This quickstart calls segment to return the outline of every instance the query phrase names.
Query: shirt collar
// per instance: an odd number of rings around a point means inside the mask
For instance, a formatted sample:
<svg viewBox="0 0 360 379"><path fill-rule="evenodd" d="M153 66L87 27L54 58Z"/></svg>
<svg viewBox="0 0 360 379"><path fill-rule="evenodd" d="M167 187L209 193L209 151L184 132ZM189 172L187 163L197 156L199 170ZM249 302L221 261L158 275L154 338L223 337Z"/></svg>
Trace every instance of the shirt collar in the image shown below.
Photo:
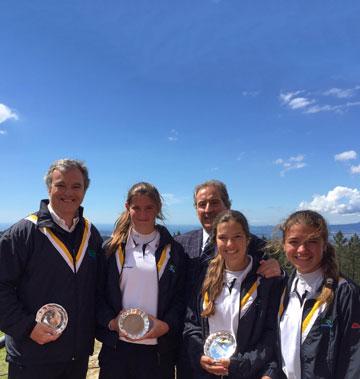
<svg viewBox="0 0 360 379"><path fill-rule="evenodd" d="M138 245L142 245L141 246L145 244L149 247L151 251L156 251L159 245L160 237L160 233L155 229L152 233L148 234L142 234L138 232L133 228L131 228L129 234L127 242L127 246L133 248L137 247Z"/></svg>
<svg viewBox="0 0 360 379"><path fill-rule="evenodd" d="M202 246L202 250L204 250L205 245L209 243L210 241L210 236L208 232L204 229L203 230Z"/></svg>
<svg viewBox="0 0 360 379"><path fill-rule="evenodd" d="M294 281L293 280L291 291L295 291L295 285L296 281L298 281L297 286L299 293L302 293L306 291L312 296L315 296L319 290L324 279L323 271L320 267L319 269L315 271L310 273L304 274L297 272Z"/></svg>
<svg viewBox="0 0 360 379"><path fill-rule="evenodd" d="M76 216L73 220L71 227L69 228L66 223L62 218L58 216L53 208L50 203L47 206L50 214L54 222L64 230L71 233L72 232L73 232L75 228L79 221L79 216Z"/></svg>

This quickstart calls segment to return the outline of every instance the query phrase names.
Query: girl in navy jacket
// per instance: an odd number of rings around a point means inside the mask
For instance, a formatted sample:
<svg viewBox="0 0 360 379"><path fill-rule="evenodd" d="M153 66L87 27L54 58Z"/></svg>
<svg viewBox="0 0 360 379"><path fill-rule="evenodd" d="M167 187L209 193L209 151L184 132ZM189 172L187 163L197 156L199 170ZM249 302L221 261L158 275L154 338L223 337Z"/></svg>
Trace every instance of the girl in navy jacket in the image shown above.
<svg viewBox="0 0 360 379"><path fill-rule="evenodd" d="M128 193L124 211L116 222L115 229L110 239L106 242L107 260L103 278L103 297L98 309L98 317L97 337L103 344L99 357L100 371L99 379L173 379L175 356L181 336L185 306L184 292L185 284L185 257L182 247L174 240L165 227L155 224L156 218L163 219L161 197L156 188L148 183L141 182L132 186ZM138 308L148 314L151 322L151 328L141 339L133 340L119 330L118 321L119 314L123 309Z"/></svg>
<svg viewBox="0 0 360 379"><path fill-rule="evenodd" d="M289 216L281 228L283 235L283 248L289 261L296 268L289 280L282 297L279 312L279 374L270 375L270 378L312 379L360 379L360 296L359 287L349 280L340 275L336 260L334 247L328 242L328 229L324 218L316 212L308 210L296 212Z"/></svg>
<svg viewBox="0 0 360 379"><path fill-rule="evenodd" d="M195 379L206 378L214 378L220 375L227 375L231 378L259 378L264 374L270 375L272 371L270 363L276 338L276 320L280 294L279 278L266 279L255 274L260 262L246 253L250 238L249 228L246 218L238 211L229 210L220 214L214 222L212 238L216 245L217 253L210 263L203 266L192 300L188 309L185 323L184 338L185 347L188 351ZM237 343L235 354L229 359L224 358L216 361L204 354L204 344L208 335L221 330L230 331L234 336Z"/></svg>

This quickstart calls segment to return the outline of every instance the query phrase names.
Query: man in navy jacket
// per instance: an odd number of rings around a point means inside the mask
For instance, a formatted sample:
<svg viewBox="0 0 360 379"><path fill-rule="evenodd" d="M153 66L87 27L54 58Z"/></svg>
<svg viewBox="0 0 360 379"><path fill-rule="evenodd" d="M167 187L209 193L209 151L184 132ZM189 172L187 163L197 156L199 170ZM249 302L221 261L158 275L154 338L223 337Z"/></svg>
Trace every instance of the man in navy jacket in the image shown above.
<svg viewBox="0 0 360 379"><path fill-rule="evenodd" d="M102 253L102 240L96 228L83 217L82 201L89 184L88 171L82 162L68 159L55 161L50 167L45 178L48 190L49 200L42 200L38 211L28 216L5 231L0 240L0 328L6 335L7 360L9 364L9 379L85 379L89 356L93 350L95 327L95 307L97 292L97 273ZM59 304L66 310L68 317L67 327L61 332L34 319L38 309L49 303Z"/></svg>
<svg viewBox="0 0 360 379"><path fill-rule="evenodd" d="M194 283L199 274L199 270L204 261L212 259L215 254L215 248L213 244L207 241L210 236L213 222L217 216L223 211L231 208L231 201L226 186L223 182L216 180L210 180L196 186L194 192L194 206L196 210L198 218L203 228L180 235L175 238L183 247L188 259L187 286L187 299L191 299L191 293L195 283ZM251 239L247 253L257 258L261 263L257 273L268 278L281 275L281 271L278 262L274 259L263 260L263 254L264 241L251 234ZM177 375L178 379L192 379L192 374L187 353L184 350L181 354L180 361L177 367Z"/></svg>

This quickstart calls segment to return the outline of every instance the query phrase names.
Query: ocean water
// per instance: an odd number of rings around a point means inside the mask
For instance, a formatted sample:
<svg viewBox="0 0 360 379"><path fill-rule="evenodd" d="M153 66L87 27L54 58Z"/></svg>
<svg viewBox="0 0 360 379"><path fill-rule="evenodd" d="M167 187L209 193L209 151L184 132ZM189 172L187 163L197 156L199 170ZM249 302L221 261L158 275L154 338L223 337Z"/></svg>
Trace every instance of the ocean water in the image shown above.
<svg viewBox="0 0 360 379"><path fill-rule="evenodd" d="M333 236L339 231L343 233L345 238L350 238L354 233L360 235L360 223L352 223L354 224L330 225L329 227L330 231L330 235ZM252 233L260 237L265 237L268 239L272 237L278 233L277 228L271 225L257 226L249 226ZM183 234L189 231L201 228L199 224L195 225L189 224L170 224L166 226L171 234L173 235L178 233ZM113 224L95 224L99 231L102 236L110 236L112 232L113 228ZM0 223L0 232L6 230L12 224L8 223Z"/></svg>

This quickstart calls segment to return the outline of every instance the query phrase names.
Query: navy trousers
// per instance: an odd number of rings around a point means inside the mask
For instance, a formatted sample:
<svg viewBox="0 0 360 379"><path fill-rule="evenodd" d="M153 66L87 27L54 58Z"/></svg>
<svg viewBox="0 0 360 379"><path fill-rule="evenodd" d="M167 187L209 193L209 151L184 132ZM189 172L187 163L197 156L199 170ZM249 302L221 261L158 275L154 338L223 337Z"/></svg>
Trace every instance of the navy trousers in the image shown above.
<svg viewBox="0 0 360 379"><path fill-rule="evenodd" d="M11 362L9 364L8 375L8 379L85 379L86 377L88 366L88 357L84 358L62 363L57 363L33 365L21 365Z"/></svg>
<svg viewBox="0 0 360 379"><path fill-rule="evenodd" d="M172 354L159 355L157 345L145 345L129 343L119 340L115 349L103 344L102 348L99 355L99 362L100 370L99 379L174 379L174 367L175 363Z"/></svg>

